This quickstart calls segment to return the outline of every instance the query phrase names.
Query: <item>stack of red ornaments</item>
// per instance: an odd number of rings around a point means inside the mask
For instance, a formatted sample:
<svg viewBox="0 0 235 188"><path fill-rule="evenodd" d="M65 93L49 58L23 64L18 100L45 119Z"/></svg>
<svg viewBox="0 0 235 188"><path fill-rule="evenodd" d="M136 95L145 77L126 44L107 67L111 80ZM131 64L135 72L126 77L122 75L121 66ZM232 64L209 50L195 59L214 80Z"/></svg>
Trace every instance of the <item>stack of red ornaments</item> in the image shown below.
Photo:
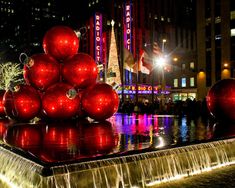
<svg viewBox="0 0 235 188"><path fill-rule="evenodd" d="M26 84L17 85L6 91L3 97L2 105L7 116L13 119L22 120L29 120L37 117L55 119L69 119L75 117L82 117L87 116L96 120L104 120L112 116L117 111L119 102L118 96L115 90L109 85L105 83L96 83L98 72L97 66L94 60L90 55L83 53L78 53L79 47L79 40L74 32L70 27L64 26L56 26L47 31L43 39L43 49L45 53L35 54L28 58L27 59L24 65L24 72L23 74Z"/></svg>

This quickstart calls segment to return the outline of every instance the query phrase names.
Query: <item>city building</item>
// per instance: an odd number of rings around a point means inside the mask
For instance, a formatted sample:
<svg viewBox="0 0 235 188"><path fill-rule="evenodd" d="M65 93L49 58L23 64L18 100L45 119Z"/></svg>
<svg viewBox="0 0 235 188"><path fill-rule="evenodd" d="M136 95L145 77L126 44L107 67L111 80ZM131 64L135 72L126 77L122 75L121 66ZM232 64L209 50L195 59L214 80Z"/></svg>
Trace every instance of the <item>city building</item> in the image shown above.
<svg viewBox="0 0 235 188"><path fill-rule="evenodd" d="M197 72L196 49L196 13L194 0L184 0L179 3L173 0L161 0L157 1L151 0L120 0L107 2L103 0L89 0L87 6L89 11L88 16L91 18L85 23L89 33L82 41L81 49L89 53L97 60L97 56L96 48L98 43L95 34L97 34L96 20L97 16L102 18L102 30L99 34L102 38L102 52L98 53L103 55L98 63L108 64L111 29L111 20L115 20L115 30L119 59L120 71L123 78L123 83L122 96L126 99L139 100L146 99L155 100L163 94L164 95L174 100L186 100L188 97L192 99L197 98L197 83L196 78ZM134 65L130 65L132 69L126 70L125 68L126 58L131 54L136 65L144 55L144 60L141 65L137 66L138 71L134 71ZM153 53L156 48L160 51L167 64L162 67L155 66L155 61L158 57L158 52Z"/></svg>
<svg viewBox="0 0 235 188"><path fill-rule="evenodd" d="M211 86L221 79L233 77L235 76L235 71L234 67L235 59L235 0L213 0L207 1L201 0L197 0L197 50L198 72L197 80L198 92L198 97L202 99L207 95L207 93Z"/></svg>
<svg viewBox="0 0 235 188"><path fill-rule="evenodd" d="M13 1L15 0L0 0L0 43L1 57L2 61L7 60L18 60L19 54L24 52L30 55L34 53L38 53L43 51L42 47L42 43L43 37L46 31L50 28L55 25L62 24L74 26L77 22L72 23L73 18L71 14L73 13L71 6L67 6L66 1L44 0L45 1L36 0L32 1L22 0Z"/></svg>
<svg viewBox="0 0 235 188"><path fill-rule="evenodd" d="M38 0L31 1L21 0L16 1L10 0L0 0L0 39L1 60L8 59L13 59L18 60L19 54L23 52L29 55L42 52L42 40L45 33L48 29L55 25L66 25L70 26L75 30L79 30L81 34L80 43L80 51L90 54L96 61L99 66L102 70L98 78L103 81L109 76L119 75L112 71L108 66L110 58L111 32L112 28L111 21L114 20L114 31L121 78L123 84L119 91L120 97L125 100L143 100L147 99L153 101L161 97L165 97L173 99L174 101L198 98L197 93L196 31L196 27L195 0L181 0L181 4L174 0L112 0L108 1L104 0L91 0L79 2L79 6L72 2L49 0L40 1ZM158 66L159 59L163 59L166 63L163 67Z"/></svg>

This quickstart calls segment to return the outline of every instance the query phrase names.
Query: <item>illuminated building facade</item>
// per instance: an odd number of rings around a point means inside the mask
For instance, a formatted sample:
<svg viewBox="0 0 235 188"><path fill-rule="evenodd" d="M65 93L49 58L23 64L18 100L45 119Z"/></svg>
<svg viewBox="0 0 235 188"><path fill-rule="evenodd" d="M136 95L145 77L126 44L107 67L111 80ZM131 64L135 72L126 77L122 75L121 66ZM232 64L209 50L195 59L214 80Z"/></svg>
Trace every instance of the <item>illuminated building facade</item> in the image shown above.
<svg viewBox="0 0 235 188"><path fill-rule="evenodd" d="M164 74L164 81L170 93L168 96L175 100L185 100L188 98L197 98L197 89L196 72L197 68L196 53L196 39L195 0L183 0L180 4L173 0L161 0L157 1L153 0L112 0L108 2L103 0L91 0L86 3L90 11L90 16L92 17L87 25L89 29L89 39L85 42L83 50L87 51L95 57L94 50L94 16L97 11L103 15L103 49L103 63L107 63L110 43L111 31L111 20L114 19L115 23L115 31L120 69L123 79L124 87L129 88L133 85L143 85L147 85L160 88L163 78L162 74ZM136 63L141 55L141 51L147 51L153 60L152 49L155 41L167 57L167 66L166 70L160 70L156 67L148 74L143 73L139 69L138 74L122 69L125 61L123 49L126 48L133 56ZM125 95L124 97L134 99L137 95ZM140 94L139 99L149 97L149 95L143 95L137 91Z"/></svg>
<svg viewBox="0 0 235 188"><path fill-rule="evenodd" d="M212 1L197 0L197 43L198 65L198 95L201 99L205 97L210 87L218 81L222 79L231 77L235 77L235 39L235 0L210 0Z"/></svg>

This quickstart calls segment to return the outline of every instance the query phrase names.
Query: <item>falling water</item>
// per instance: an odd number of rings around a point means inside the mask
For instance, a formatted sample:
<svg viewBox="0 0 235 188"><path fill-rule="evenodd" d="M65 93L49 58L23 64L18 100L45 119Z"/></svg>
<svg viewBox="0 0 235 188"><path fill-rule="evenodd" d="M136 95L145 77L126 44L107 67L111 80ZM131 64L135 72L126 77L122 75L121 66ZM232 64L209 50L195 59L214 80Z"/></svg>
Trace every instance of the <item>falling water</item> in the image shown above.
<svg viewBox="0 0 235 188"><path fill-rule="evenodd" d="M2 147L0 147L0 182L3 183L4 187L8 187L15 188L20 187L24 188L29 187L40 187L43 178L40 174L41 171L42 173L43 167L44 166L41 166L36 163L32 162L32 161L12 152L12 151L9 150Z"/></svg>
<svg viewBox="0 0 235 188"><path fill-rule="evenodd" d="M200 173L204 171L208 171L223 166L229 165L235 163L235 139L228 139L230 140L215 141L213 142L175 148L158 151L139 154L119 157L108 159L99 160L77 164L53 167L54 176L47 177L47 184L50 188L53 184L56 187L92 187L96 188L109 187L147 187L155 184L185 177Z"/></svg>
<svg viewBox="0 0 235 188"><path fill-rule="evenodd" d="M80 188L85 187L103 188L104 187L147 187L159 183L164 182L183 177L189 176L223 166L233 164L235 163L235 139L223 140L181 147L162 150L138 154L85 162L76 163L51 167L51 174L44 174L45 170L44 167L10 151L1 147L0 158L0 179L11 187L21 187L25 188L30 187L36 188L37 187L45 188L46 187L50 188L65 187L71 188L78 187Z"/></svg>

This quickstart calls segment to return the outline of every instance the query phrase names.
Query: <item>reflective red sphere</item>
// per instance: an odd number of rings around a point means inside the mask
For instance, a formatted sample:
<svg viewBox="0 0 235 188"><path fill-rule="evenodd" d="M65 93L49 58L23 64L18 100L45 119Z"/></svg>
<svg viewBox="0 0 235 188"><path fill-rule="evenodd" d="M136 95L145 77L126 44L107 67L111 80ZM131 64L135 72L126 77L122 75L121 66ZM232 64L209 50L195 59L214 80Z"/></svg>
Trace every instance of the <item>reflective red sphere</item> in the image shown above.
<svg viewBox="0 0 235 188"><path fill-rule="evenodd" d="M119 100L118 95L114 89L109 85L105 83L98 83L88 88L84 93L82 97L82 107L83 109L88 115L90 117L97 120L104 120L110 117L118 110Z"/></svg>
<svg viewBox="0 0 235 188"><path fill-rule="evenodd" d="M0 90L0 117L2 117L6 116L6 114L4 108L3 101L3 97L5 93L5 90Z"/></svg>
<svg viewBox="0 0 235 188"><path fill-rule="evenodd" d="M42 149L41 158L46 161L53 161L68 160L75 159L76 157L79 153L79 141L80 137L79 132L77 128L74 123L68 122L60 122L56 123L50 124L46 126L43 132L43 142Z"/></svg>
<svg viewBox="0 0 235 188"><path fill-rule="evenodd" d="M33 153L38 153L41 146L42 140L42 133L40 127L36 125L28 124L24 124L26 125L16 125L9 127L8 128L5 135L4 136L4 141L9 144L13 146L15 146L27 151L29 151Z"/></svg>
<svg viewBox="0 0 235 188"><path fill-rule="evenodd" d="M61 82L53 85L46 90L42 97L42 108L45 115L53 119L67 119L72 117L76 115L80 106L79 107L80 101L79 97L77 94L76 90L70 85Z"/></svg>
<svg viewBox="0 0 235 188"><path fill-rule="evenodd" d="M47 54L35 54L29 58L29 60L24 66L24 78L27 84L29 84L38 89L43 91L44 90L55 83L59 81L60 77L60 64L51 56Z"/></svg>
<svg viewBox="0 0 235 188"><path fill-rule="evenodd" d="M64 26L56 26L54 27L53 27L47 31L43 39L43 48L45 53L48 54L49 54L58 60L63 60L77 53L77 52L79 48L79 40L75 33L70 27Z"/></svg>
<svg viewBox="0 0 235 188"><path fill-rule="evenodd" d="M214 84L210 89L206 98L207 100L207 104L208 108L211 113L217 120L228 121L235 121L235 79L223 79Z"/></svg>
<svg viewBox="0 0 235 188"><path fill-rule="evenodd" d="M27 85L21 85L23 84L15 86L14 91L9 90L4 94L3 101L4 108L7 115L9 117L13 119L24 120L29 120L34 118L39 112L41 108L41 102L40 97L36 89L31 86Z"/></svg>
<svg viewBox="0 0 235 188"><path fill-rule="evenodd" d="M94 60L90 55L83 53L79 53L64 61L64 65L62 67L62 76L65 81L77 88L81 89L86 88L91 85L95 83L97 78L98 72L97 66Z"/></svg>
<svg viewBox="0 0 235 188"><path fill-rule="evenodd" d="M2 139L8 127L12 124L11 120L7 119L0 119L0 139Z"/></svg>
<svg viewBox="0 0 235 188"><path fill-rule="evenodd" d="M87 154L103 154L111 152L117 144L115 133L110 122L106 121L102 122L98 122L89 124L85 126L84 125L83 136L84 136L83 141L83 146Z"/></svg>

